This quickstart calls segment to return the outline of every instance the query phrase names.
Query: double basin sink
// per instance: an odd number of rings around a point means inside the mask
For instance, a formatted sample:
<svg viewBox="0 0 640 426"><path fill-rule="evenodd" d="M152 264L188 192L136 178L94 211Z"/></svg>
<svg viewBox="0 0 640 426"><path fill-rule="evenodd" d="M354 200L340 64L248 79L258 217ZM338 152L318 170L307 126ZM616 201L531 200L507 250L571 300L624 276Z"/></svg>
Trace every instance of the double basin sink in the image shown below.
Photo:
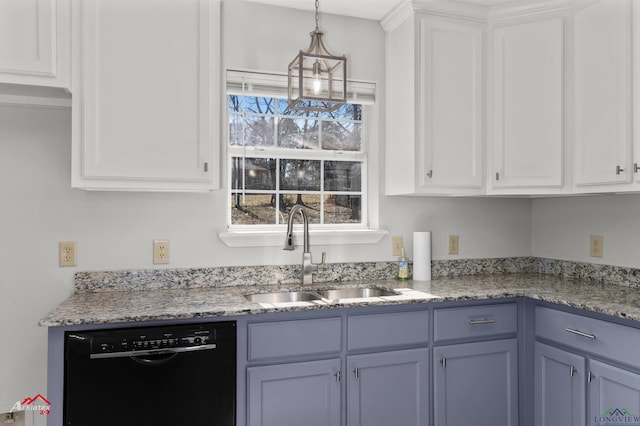
<svg viewBox="0 0 640 426"><path fill-rule="evenodd" d="M350 287L346 288L317 290L307 290L283 292L262 293L250 294L245 295L245 298L251 302L258 303L272 303L295 302L311 301L318 300L331 302L343 299L364 298L369 298L383 296L392 296L400 294L397 292L385 289L373 287Z"/></svg>

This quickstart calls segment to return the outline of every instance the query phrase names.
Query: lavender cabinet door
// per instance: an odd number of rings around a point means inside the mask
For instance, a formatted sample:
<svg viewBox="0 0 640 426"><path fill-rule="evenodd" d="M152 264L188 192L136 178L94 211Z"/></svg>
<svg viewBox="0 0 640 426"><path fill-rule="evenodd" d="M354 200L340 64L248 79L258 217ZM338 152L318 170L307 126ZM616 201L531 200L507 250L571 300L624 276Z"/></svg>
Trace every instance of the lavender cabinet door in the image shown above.
<svg viewBox="0 0 640 426"><path fill-rule="evenodd" d="M348 426L428 426L428 390L428 348L415 349L351 356L347 356L347 408Z"/></svg>
<svg viewBox="0 0 640 426"><path fill-rule="evenodd" d="M517 339L501 340L442 346L434 348L434 421L437 426L518 426Z"/></svg>
<svg viewBox="0 0 640 426"><path fill-rule="evenodd" d="M640 424L640 375L634 372L616 367L594 360L590 360L589 365L590 380L588 384L590 395L589 401L587 425L592 426L615 424L636 425Z"/></svg>
<svg viewBox="0 0 640 426"><path fill-rule="evenodd" d="M248 398L247 403L248 426L340 426L341 398L340 368L341 364L340 359L325 360L284 364L247 368L247 374Z"/></svg>
<svg viewBox="0 0 640 426"><path fill-rule="evenodd" d="M535 347L534 388L534 406L535 412L534 417L536 426L585 426L585 404L586 362L584 357L550 346L536 342Z"/></svg>

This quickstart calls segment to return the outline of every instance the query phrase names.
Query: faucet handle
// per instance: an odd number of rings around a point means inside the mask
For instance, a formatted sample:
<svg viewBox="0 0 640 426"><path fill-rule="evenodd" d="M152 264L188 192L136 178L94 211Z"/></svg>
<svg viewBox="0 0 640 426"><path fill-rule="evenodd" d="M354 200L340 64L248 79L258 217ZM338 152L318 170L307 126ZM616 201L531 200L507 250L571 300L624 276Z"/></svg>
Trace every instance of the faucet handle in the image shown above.
<svg viewBox="0 0 640 426"><path fill-rule="evenodd" d="M321 262L318 264L317 265L317 274L322 274L324 270L326 256L326 252L322 252Z"/></svg>

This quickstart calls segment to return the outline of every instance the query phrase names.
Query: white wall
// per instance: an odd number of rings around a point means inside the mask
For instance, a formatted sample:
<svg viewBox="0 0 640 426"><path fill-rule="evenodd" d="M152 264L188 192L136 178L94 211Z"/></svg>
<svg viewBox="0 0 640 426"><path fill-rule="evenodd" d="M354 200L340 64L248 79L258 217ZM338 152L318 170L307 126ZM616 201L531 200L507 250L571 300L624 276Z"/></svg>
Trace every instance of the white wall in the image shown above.
<svg viewBox="0 0 640 426"><path fill-rule="evenodd" d="M533 226L532 243L532 252L534 256L566 260L640 268L640 194L610 194L565 198L535 199L532 204L532 222ZM594 258L589 256L589 243L590 235L603 235L603 258Z"/></svg>
<svg viewBox="0 0 640 426"><path fill-rule="evenodd" d="M153 238L168 238L171 242L171 268L257 264L292 264L300 262L300 251L288 252L271 248L229 249L216 236L225 229L225 191L205 194L90 192L70 188L70 110L63 109L0 105L0 337L0 412L8 410L16 400L46 391L46 330L38 327L36 321L72 293L72 280L74 271L153 268L151 252ZM531 255L531 201L514 199L394 198L379 196L380 227L389 230L391 235L403 235L409 250L412 230L433 230L433 258L447 260L446 241L448 233L460 234L460 258L518 256ZM312 13L263 6L235 1L223 3L224 59L229 67L282 71L299 48L306 48L314 22ZM376 22L321 15L321 24L331 49L348 54L351 78L374 81L379 85L379 110L371 136L382 152L384 129L384 33ZM327 251L327 262L379 260L390 260L390 239L386 238L374 245L311 247L314 252ZM66 240L78 241L78 268L58 268L57 263L57 243ZM382 189L384 160L374 152L371 164L373 183Z"/></svg>

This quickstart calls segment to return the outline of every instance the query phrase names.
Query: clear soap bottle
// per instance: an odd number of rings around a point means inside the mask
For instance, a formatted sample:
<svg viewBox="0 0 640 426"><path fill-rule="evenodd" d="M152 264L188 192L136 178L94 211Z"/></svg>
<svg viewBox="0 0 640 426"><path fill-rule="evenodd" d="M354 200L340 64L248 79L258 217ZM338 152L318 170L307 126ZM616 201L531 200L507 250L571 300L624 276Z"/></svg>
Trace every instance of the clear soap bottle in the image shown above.
<svg viewBox="0 0 640 426"><path fill-rule="evenodd" d="M404 281L409 279L409 266L408 259L406 255L404 247L402 247L400 256L398 260L397 280Z"/></svg>

